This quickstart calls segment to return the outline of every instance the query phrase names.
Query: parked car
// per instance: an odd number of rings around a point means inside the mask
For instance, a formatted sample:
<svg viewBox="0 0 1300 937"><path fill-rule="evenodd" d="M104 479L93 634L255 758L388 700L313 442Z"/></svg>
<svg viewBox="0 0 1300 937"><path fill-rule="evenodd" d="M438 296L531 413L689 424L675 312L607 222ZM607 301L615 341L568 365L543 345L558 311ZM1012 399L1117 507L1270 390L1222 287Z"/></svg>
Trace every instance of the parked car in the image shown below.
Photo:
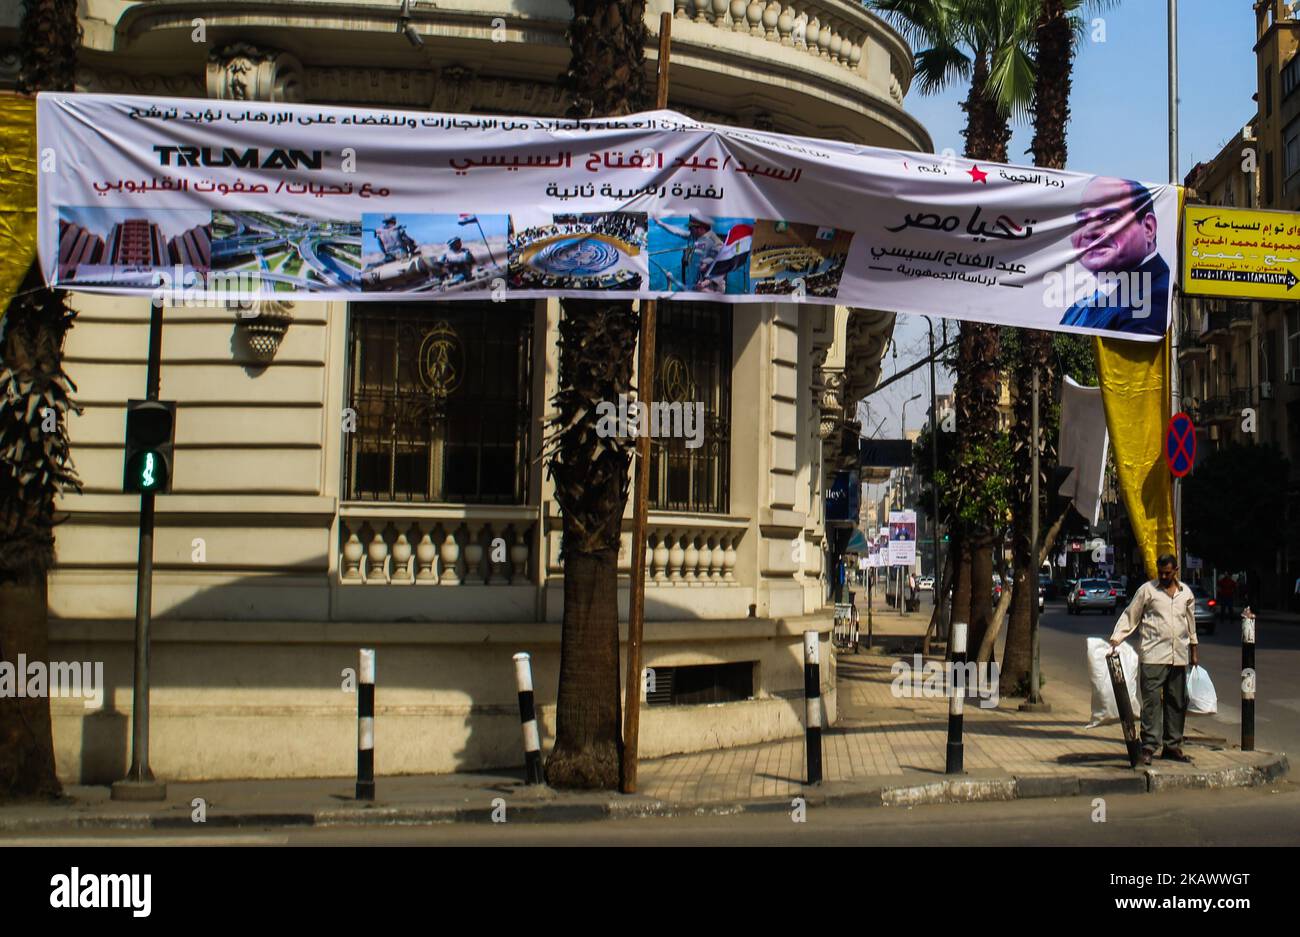
<svg viewBox="0 0 1300 937"><path fill-rule="evenodd" d="M1043 611L1045 602L1045 587L1040 579L1039 587L1037 592L1038 596L1038 608L1040 615Z"/></svg>
<svg viewBox="0 0 1300 937"><path fill-rule="evenodd" d="M918 588L924 591L933 590L935 586L934 578L929 576L920 578Z"/></svg>
<svg viewBox="0 0 1300 937"><path fill-rule="evenodd" d="M1066 599L1068 613L1077 615L1086 610L1096 610L1115 614L1118 604L1118 586L1102 579L1082 579L1073 583Z"/></svg>
<svg viewBox="0 0 1300 937"><path fill-rule="evenodd" d="M1217 603L1201 585L1194 585L1190 587L1195 597L1194 617L1197 634L1211 634L1215 633Z"/></svg>

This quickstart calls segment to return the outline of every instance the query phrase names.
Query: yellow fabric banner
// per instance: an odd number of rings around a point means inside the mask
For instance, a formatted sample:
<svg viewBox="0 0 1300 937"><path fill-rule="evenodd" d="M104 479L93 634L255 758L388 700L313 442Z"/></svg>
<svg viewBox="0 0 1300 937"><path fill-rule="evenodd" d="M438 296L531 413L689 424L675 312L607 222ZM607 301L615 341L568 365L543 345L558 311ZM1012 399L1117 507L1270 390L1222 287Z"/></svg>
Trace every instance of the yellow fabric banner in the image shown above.
<svg viewBox="0 0 1300 937"><path fill-rule="evenodd" d="M35 99L11 94L0 94L0 318L4 315L13 296L35 257L37 246L37 200Z"/></svg>
<svg viewBox="0 0 1300 937"><path fill-rule="evenodd" d="M1134 537L1143 557L1148 577L1156 578L1156 556L1176 551L1172 477L1164 459L1164 442L1170 414L1169 372L1170 346L1168 334L1163 342L1150 344L1095 338L1098 373L1106 419L1121 489Z"/></svg>

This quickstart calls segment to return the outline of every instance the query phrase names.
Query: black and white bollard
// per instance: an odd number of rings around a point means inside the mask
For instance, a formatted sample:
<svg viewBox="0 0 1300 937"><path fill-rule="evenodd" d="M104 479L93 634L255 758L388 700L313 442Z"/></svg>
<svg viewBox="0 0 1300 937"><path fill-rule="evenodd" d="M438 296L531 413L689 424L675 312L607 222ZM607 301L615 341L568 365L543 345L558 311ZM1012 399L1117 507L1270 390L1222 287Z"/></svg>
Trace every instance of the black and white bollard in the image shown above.
<svg viewBox="0 0 1300 937"><path fill-rule="evenodd" d="M373 800L375 795L374 766L374 701L376 665L374 649L361 649L359 653L358 684L358 738L356 800Z"/></svg>
<svg viewBox="0 0 1300 937"><path fill-rule="evenodd" d="M527 652L521 652L514 655L519 707L525 756L526 783L534 785L543 783L542 765L540 751L540 735L536 716L530 656Z"/></svg>
<svg viewBox="0 0 1300 937"><path fill-rule="evenodd" d="M1242 652L1241 690L1242 694L1241 715L1241 751L1253 751L1255 747L1255 705L1256 689L1255 646L1256 636L1254 615L1248 607L1243 611L1241 620Z"/></svg>
<svg viewBox="0 0 1300 937"><path fill-rule="evenodd" d="M948 682L948 691L950 700L946 757L946 774L963 774L964 751L962 738L965 686L963 681L960 689L955 685L959 682L951 677L960 669L963 673L966 661L967 623L957 622L952 624L951 635L950 676Z"/></svg>
<svg viewBox="0 0 1300 937"><path fill-rule="evenodd" d="M807 784L819 783L822 779L821 738L822 718L822 705L820 689L819 640L818 632L812 630L804 631L804 638L806 721L806 744Z"/></svg>

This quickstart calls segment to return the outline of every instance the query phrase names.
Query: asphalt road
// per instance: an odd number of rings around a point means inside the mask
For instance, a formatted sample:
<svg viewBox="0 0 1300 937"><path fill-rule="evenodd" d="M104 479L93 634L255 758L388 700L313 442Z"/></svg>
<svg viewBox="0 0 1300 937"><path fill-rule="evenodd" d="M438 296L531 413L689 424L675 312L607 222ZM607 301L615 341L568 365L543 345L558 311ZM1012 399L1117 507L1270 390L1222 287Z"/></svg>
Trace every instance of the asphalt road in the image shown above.
<svg viewBox="0 0 1300 937"><path fill-rule="evenodd" d="M1256 670L1257 674L1256 720L1256 748L1300 758L1300 624L1270 624L1265 615L1257 626ZM1044 698L1051 702L1053 680L1089 691L1084 639L1089 636L1109 637L1117 617L1107 613L1088 612L1078 616L1067 616L1063 602L1048 602L1041 619L1040 666L1048 682L1043 686ZM1226 739L1229 744L1240 744L1240 631L1238 621L1219 622L1213 635L1199 635L1199 662L1209 673L1219 699L1217 716L1188 716L1189 723L1204 733Z"/></svg>
<svg viewBox="0 0 1300 937"><path fill-rule="evenodd" d="M0 838L0 847L19 845L520 845L727 846L793 845L976 846L998 845L1113 846L1300 845L1300 787L1284 781L1258 788L1106 796L1104 821L1099 821L1099 801L1086 797L898 808L825 808L808 810L802 824L785 812L723 816L693 816L566 823L487 823L400 827L185 831L176 834L124 832Z"/></svg>

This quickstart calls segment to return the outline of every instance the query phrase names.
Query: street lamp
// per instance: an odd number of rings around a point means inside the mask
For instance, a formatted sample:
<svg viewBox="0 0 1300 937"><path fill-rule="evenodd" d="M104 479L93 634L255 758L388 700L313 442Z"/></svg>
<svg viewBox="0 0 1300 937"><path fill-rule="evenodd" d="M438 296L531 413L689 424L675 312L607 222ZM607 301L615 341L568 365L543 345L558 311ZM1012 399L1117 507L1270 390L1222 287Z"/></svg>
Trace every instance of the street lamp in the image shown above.
<svg viewBox="0 0 1300 937"><path fill-rule="evenodd" d="M901 438L906 438L906 408L908 404L917 400L923 396L920 392L903 402L900 434ZM905 611L902 567L900 567L898 590L898 599L900 611ZM899 478L899 496L900 506L906 499L908 487L905 475ZM905 468L904 472L910 471L910 466Z"/></svg>

